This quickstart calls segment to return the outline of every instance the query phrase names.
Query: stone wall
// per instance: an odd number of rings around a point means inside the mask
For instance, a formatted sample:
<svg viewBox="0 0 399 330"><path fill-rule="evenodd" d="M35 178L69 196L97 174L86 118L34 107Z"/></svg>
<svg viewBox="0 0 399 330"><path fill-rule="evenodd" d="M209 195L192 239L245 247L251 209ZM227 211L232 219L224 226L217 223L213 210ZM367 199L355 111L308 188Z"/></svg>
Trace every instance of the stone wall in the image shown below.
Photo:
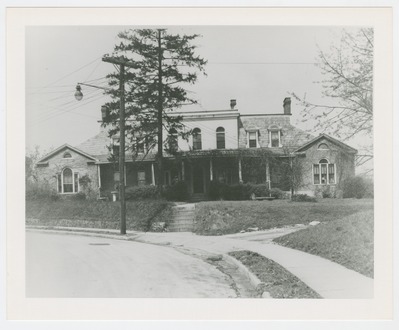
<svg viewBox="0 0 399 330"><path fill-rule="evenodd" d="M344 179L355 174L355 168L354 163L355 155L350 153L345 152L342 148L332 143L326 139L321 139L306 150L306 157L301 158L301 167L303 171L303 184L297 193L306 193L309 195L314 195L322 198L323 193L329 193L333 196L340 197L342 190L342 184ZM321 159L327 159L330 164L335 164L335 184L314 184L313 179L313 164L318 164ZM329 148L328 150L322 150L317 147L322 143L326 143Z"/></svg>
<svg viewBox="0 0 399 330"><path fill-rule="evenodd" d="M38 174L41 181L47 181L52 189L58 192L57 185L57 175L62 173L65 168L69 168L75 173L79 173L79 178L81 178L87 174L91 180L89 188L97 195L99 189L98 185L98 181L97 166L92 161L92 160L68 148L65 148L59 152L48 159L48 165L44 166L42 165L37 167ZM71 156L70 158L64 158L64 155L67 151ZM79 185L79 191L83 191L82 185Z"/></svg>

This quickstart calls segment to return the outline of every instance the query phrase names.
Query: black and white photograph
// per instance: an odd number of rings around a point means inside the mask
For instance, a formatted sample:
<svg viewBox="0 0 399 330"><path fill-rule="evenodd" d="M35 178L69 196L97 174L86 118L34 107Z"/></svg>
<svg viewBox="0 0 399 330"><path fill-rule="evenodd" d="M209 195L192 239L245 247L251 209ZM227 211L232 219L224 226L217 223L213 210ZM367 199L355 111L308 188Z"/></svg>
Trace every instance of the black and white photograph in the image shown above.
<svg viewBox="0 0 399 330"><path fill-rule="evenodd" d="M375 161L376 157L375 102L377 84L375 55L378 51L375 24L273 24L216 24L214 17L208 23L141 24L124 20L119 24L27 24L24 29L24 82L23 89L24 124L25 190L19 193L24 200L23 294L28 301L89 298L93 300L113 302L112 298L132 298L139 304L149 302L148 298L159 300L206 302L215 306L220 302L272 304L308 302L322 307L322 300L370 303L380 296L375 278L380 273L376 270Z"/></svg>
<svg viewBox="0 0 399 330"><path fill-rule="evenodd" d="M46 27L27 27L26 34L26 185L26 293L28 297L260 298L277 299L372 298L373 294L373 27L367 27L146 27Z"/></svg>

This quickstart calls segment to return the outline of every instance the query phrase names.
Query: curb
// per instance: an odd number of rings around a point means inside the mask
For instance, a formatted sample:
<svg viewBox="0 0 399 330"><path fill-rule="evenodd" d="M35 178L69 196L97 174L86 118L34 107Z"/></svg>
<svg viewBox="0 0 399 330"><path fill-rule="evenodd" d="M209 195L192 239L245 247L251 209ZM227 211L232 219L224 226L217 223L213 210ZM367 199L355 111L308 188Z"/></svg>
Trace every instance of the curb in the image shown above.
<svg viewBox="0 0 399 330"><path fill-rule="evenodd" d="M255 288L258 293L260 294L260 298L273 299L270 295L269 292L263 290L264 283L244 265L239 261L233 257L227 254L223 254L224 258L238 267L240 272L243 273Z"/></svg>

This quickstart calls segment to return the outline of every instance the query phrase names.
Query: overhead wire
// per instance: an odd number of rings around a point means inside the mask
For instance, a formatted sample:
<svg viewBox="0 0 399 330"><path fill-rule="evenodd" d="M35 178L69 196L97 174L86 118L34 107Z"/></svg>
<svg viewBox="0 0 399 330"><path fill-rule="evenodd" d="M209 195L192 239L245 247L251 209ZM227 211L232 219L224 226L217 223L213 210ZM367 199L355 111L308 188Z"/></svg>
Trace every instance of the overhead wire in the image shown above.
<svg viewBox="0 0 399 330"><path fill-rule="evenodd" d="M46 121L54 118L67 113L71 112L71 111L86 105L95 101L99 100L104 96L102 95L94 95L92 96L87 98L86 101L91 100L90 102L80 103L76 106L71 108L64 109L64 111L56 113L54 113L51 115L41 120L40 119L37 121L30 123L33 125L41 124L42 123Z"/></svg>
<svg viewBox="0 0 399 330"><path fill-rule="evenodd" d="M72 100L62 104L56 105L49 107L45 104L36 104L35 107L42 105L47 109L39 113L39 117L41 115L45 115L49 114L55 110L56 111L64 109L62 108L76 102L78 102L74 99ZM90 96L95 93L97 92L101 92L103 91L95 90L94 91L90 91L86 94ZM74 98L74 96L70 94L69 96L70 98Z"/></svg>
<svg viewBox="0 0 399 330"><path fill-rule="evenodd" d="M45 88L47 88L68 77L77 72L83 69L97 61L103 57L101 56L92 61L80 67L72 72L69 73L50 83L44 86L40 87L38 87L39 90Z"/></svg>

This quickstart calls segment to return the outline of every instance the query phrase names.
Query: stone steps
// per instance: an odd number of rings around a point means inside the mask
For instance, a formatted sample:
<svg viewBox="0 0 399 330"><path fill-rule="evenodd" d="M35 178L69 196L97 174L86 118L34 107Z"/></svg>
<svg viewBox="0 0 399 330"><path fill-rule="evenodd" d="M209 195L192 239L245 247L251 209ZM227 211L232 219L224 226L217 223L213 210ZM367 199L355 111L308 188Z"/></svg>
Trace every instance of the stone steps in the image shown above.
<svg viewBox="0 0 399 330"><path fill-rule="evenodd" d="M168 231L173 232L191 232L194 226L195 208L195 204L181 204L173 207L173 220L169 223L168 227Z"/></svg>

